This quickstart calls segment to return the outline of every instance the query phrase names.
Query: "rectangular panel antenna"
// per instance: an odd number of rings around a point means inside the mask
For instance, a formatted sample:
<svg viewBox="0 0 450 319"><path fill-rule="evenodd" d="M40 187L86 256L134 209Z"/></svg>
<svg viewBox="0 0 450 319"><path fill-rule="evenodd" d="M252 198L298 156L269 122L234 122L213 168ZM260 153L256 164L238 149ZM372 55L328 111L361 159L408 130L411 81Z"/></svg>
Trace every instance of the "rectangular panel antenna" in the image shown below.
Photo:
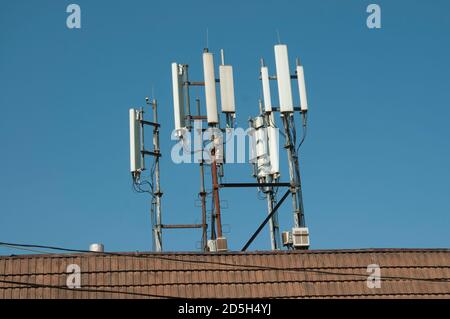
<svg viewBox="0 0 450 319"><path fill-rule="evenodd" d="M261 70L261 76L263 93L264 103L264 108L265 112L272 112L272 104L271 100L270 83L269 78L268 67L262 65Z"/></svg>
<svg viewBox="0 0 450 319"><path fill-rule="evenodd" d="M204 52L203 55L204 80L205 92L206 103L207 113L207 118L208 124L218 124L218 113L217 108L216 89L214 68L213 54L209 52Z"/></svg>
<svg viewBox="0 0 450 319"><path fill-rule="evenodd" d="M182 85L182 75L180 75L180 66L176 63L172 63L172 76L173 96L174 114L174 118L175 130L179 131L180 130L185 127L184 104Z"/></svg>
<svg viewBox="0 0 450 319"><path fill-rule="evenodd" d="M267 126L269 154L271 168L270 173L276 178L280 175L279 162L279 133L278 128L271 126Z"/></svg>
<svg viewBox="0 0 450 319"><path fill-rule="evenodd" d="M290 73L287 46L280 44L274 46L275 54L276 70L278 86L279 97L280 107L280 112L293 112L294 109L293 104Z"/></svg>
<svg viewBox="0 0 450 319"><path fill-rule="evenodd" d="M235 113L235 103L234 86L233 73L233 69L231 65L220 65L219 68L220 90L221 100L221 104L222 112L227 113Z"/></svg>
<svg viewBox="0 0 450 319"><path fill-rule="evenodd" d="M130 130L130 172L137 172L142 170L141 142L141 130L140 117L139 119L140 114L138 110L132 108L129 110Z"/></svg>
<svg viewBox="0 0 450 319"><path fill-rule="evenodd" d="M299 65L298 65L296 69L297 73L298 85L299 89L300 101L300 105L301 111L306 112L308 109L307 98L305 81L304 76L304 71L303 66Z"/></svg>
<svg viewBox="0 0 450 319"><path fill-rule="evenodd" d="M254 135L254 140L252 145L255 149L253 154L256 155L256 159L257 175L259 177L264 177L271 173L270 170L270 158L268 148L268 140L267 131L264 125L264 118L261 116L257 116L259 117L254 118L253 125L254 130L255 128Z"/></svg>

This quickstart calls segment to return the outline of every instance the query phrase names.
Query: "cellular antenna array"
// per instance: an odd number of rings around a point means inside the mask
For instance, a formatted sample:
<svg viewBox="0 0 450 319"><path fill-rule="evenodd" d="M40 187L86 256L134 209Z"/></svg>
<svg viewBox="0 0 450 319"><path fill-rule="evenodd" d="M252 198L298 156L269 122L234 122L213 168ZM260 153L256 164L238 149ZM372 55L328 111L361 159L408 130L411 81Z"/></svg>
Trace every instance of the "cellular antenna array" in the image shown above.
<svg viewBox="0 0 450 319"><path fill-rule="evenodd" d="M202 141L200 150L194 150L195 160L199 165L200 176L201 224L181 225L162 225L161 220L161 193L159 185L159 165L153 170L158 177L150 176L151 181L141 181L141 174L145 169L145 155L153 156L158 164L160 157L156 102L153 102L155 112L153 122L143 121L143 110L130 109L130 154L133 185L140 187L146 182L151 186L152 206L156 216L152 225L156 252L162 250L162 228L201 228L201 249L206 252L221 252L229 250L222 226L220 190L224 188L235 188L248 187L255 188L265 195L267 203L267 215L241 250L245 252L267 223L269 227L271 250L277 250L283 247L290 249L309 249L309 230L306 226L305 220L299 162L299 148L305 138L308 108L303 67L297 58L295 72L291 75L287 45L278 43L274 48L276 75L270 75L268 67L261 58L260 78L264 98L258 102L259 114L249 120L251 140L251 160L255 182L222 183L226 161L223 136L235 127L236 119L236 102L234 90L233 66L225 64L225 52L220 50L220 61L217 78L215 70L214 55L207 48L202 51L203 73L203 81L191 81L188 74L189 66L175 62L171 64L174 120L175 135L184 148L190 146L185 141L185 135L193 133L201 136L200 141L207 132L210 143L208 149ZM293 226L291 230L280 233L278 210L290 195L292 202ZM289 182L281 182L279 129L276 112L283 127L284 147L287 153L289 176ZM154 151L145 151L143 129L147 125L154 126ZM203 88L206 114L201 113L201 98L195 97L195 112L192 111L190 89L194 86ZM271 81L277 82L279 105L275 106L272 102ZM292 92L292 80L296 80L299 93L299 105L295 107ZM206 192L205 167L209 166L211 173L211 192ZM298 113L303 134L302 139L297 139L296 120ZM207 199L210 193L212 208L208 216ZM218 112L217 89L220 93L221 112ZM278 199L278 191L281 187L287 190ZM208 130L202 127L202 123L207 124Z"/></svg>
<svg viewBox="0 0 450 319"><path fill-rule="evenodd" d="M251 125L258 130L264 127L268 134L260 136L263 145L268 145L268 155L270 166L273 170L262 169L261 161L256 161L256 176L260 183L270 183L279 179L278 135L274 133L276 128L274 113L279 112L284 130L285 143L284 147L287 152L289 175L289 189L285 196L290 192L292 199L294 227L289 231L282 233L282 244L287 247L297 249L304 249L309 247L309 230L306 226L304 212L298 152L301 143L297 146L295 114L299 113L301 117L301 124L303 128L302 142L306 136L307 114L308 108L303 67L296 59L296 74L291 74L290 69L287 44L276 44L274 48L276 72L276 76L269 76L268 68L261 58L261 66L260 77L262 84L264 106L259 108L261 114L251 121ZM271 216L270 225L272 245L272 249L278 249L278 216L273 208L276 202L274 195L274 187L269 186L263 189L267 197L269 216ZM271 100L270 80L276 81L278 90L279 107L274 107ZM295 107L293 101L291 81L295 79L298 83L300 107Z"/></svg>
<svg viewBox="0 0 450 319"><path fill-rule="evenodd" d="M232 65L226 65L224 51L221 49L221 63L219 67L219 77L216 76L213 53L206 48L202 51L203 73L203 81L190 81L188 74L188 65L184 64L172 63L172 81L174 114L176 135L183 141L184 135L190 132L203 136L205 130L202 127L202 123L206 123L209 129L209 139L212 145L209 149L205 149L203 143L200 150L194 152L202 155L196 157L196 161L199 165L201 182L199 195L201 199L202 215L202 233L201 246L203 251L228 251L227 243L222 226L221 204L219 192L220 186L219 180L223 175L224 158L222 133L225 129L234 127L235 113L235 104L233 70ZM201 113L201 101L199 97L195 99L196 110L195 115L191 110L190 89L193 87L203 87L205 96L204 101L206 108L206 115ZM211 169L211 190L213 208L207 217L206 203L207 196L204 170L207 165ZM220 93L221 113L218 112L217 91L219 87ZM224 114L226 128L221 128L220 119L221 114ZM208 158L203 157L206 151L210 152ZM208 230L207 220L210 221Z"/></svg>
<svg viewBox="0 0 450 319"><path fill-rule="evenodd" d="M160 125L158 122L157 100L146 98L146 104L151 105L153 116L153 121L144 120L144 108L132 108L129 110L130 130L130 167L133 189L137 192L150 194L151 198L151 215L153 238L153 249L156 251L162 251L161 198L163 194L160 187L160 171L159 162L161 155L159 143L159 129ZM153 128L153 150L147 150L144 143L145 129L147 126ZM150 175L144 178L143 172L147 170L145 164L147 156L153 158L153 165L150 171Z"/></svg>

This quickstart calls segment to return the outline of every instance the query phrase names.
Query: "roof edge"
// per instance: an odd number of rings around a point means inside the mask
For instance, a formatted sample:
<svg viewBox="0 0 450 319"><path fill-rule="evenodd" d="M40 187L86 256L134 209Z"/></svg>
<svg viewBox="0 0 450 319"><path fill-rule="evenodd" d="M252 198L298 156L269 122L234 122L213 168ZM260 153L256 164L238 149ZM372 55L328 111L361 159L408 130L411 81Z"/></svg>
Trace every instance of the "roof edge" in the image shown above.
<svg viewBox="0 0 450 319"><path fill-rule="evenodd" d="M450 248L360 248L356 249L335 249L313 250L280 250L276 251L268 250L244 252L240 251L233 251L216 253L194 252L111 252L99 253L95 252L77 253L66 253L32 254L6 255L0 255L0 259L13 258L56 258L61 257L61 258L98 255L99 256L127 256L144 255L167 256L213 256L246 255L261 255L306 254L350 254L373 253L412 253L416 252L429 253L450 253Z"/></svg>

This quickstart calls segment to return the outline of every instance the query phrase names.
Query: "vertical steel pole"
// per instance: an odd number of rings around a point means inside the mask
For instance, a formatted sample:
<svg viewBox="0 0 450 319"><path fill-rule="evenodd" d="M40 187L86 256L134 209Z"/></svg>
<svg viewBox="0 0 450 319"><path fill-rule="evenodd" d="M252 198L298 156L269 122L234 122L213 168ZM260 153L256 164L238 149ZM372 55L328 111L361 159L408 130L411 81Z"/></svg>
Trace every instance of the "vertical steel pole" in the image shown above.
<svg viewBox="0 0 450 319"><path fill-rule="evenodd" d="M144 136L145 138L144 129L145 126L142 121L144 117L144 108L142 107L139 113L139 120L141 127L140 134L141 132L141 156L142 166L142 170L145 170L145 156L144 152L145 148L145 143Z"/></svg>
<svg viewBox="0 0 450 319"><path fill-rule="evenodd" d="M215 218L217 226L217 237L222 237L221 213L220 208L219 188L217 174L217 166L215 152L216 154L215 145L212 149L211 154L213 160L211 164L211 168L213 187L213 191L215 207Z"/></svg>
<svg viewBox="0 0 450 319"><path fill-rule="evenodd" d="M186 64L182 65L183 71L182 79L184 91L184 104L186 109L185 110L185 119L188 122L186 126L189 131L192 127L192 121L190 107L190 102L189 85L188 66L189 65Z"/></svg>
<svg viewBox="0 0 450 319"><path fill-rule="evenodd" d="M277 245L276 240L274 233L274 227L273 216L269 221L269 228L271 244L271 248L272 250L276 250L277 249ZM268 213L269 214L272 212L273 208L273 204L271 196L271 190L270 190L266 192L267 203Z"/></svg>
<svg viewBox="0 0 450 319"><path fill-rule="evenodd" d="M296 155L295 147L292 143L292 140L288 116L293 116L292 114L286 113L282 115L283 125L285 130L286 138L286 143L285 148L287 149L288 157L289 171L290 177L292 198L294 218L294 227L304 227L305 225L304 215L303 208L303 202L301 193L300 180L299 166L298 159Z"/></svg>
<svg viewBox="0 0 450 319"><path fill-rule="evenodd" d="M278 212L276 212L269 221L269 226L272 250L276 250L280 248L279 243L279 237L280 239L279 231L278 216ZM268 213L269 215L272 211L275 199L273 189L272 187L267 187L265 192L266 194L268 209ZM270 118L271 114L266 112L265 117L265 126L266 128L270 126ZM267 175L265 181L270 183L274 180L271 175ZM264 114L261 99L259 101L260 114ZM268 151L273 151L272 149Z"/></svg>
<svg viewBox="0 0 450 319"><path fill-rule="evenodd" d="M162 222L161 215L161 201L162 193L160 187L160 175L159 158L160 153L159 138L159 130L158 126L154 126L153 137L153 142L154 152L158 155L155 158L155 186L154 195L156 198L156 214L155 237L155 249L158 253L162 251L162 237L161 226ZM153 121L158 124L157 102L154 98L152 102L153 114Z"/></svg>
<svg viewBox="0 0 450 319"><path fill-rule="evenodd" d="M202 218L202 250L206 252L207 250L207 236L206 205L206 193L205 189L204 168L203 145L203 141L201 138L200 140L202 144L201 147L201 152L200 173L200 192L199 194L201 198ZM200 106L200 101L197 97L196 101L197 113L198 117L201 115ZM197 133L202 135L202 131Z"/></svg>
<svg viewBox="0 0 450 319"><path fill-rule="evenodd" d="M206 219L206 194L204 182L204 167L203 158L200 164L201 187L200 192L201 199L202 215L202 247L203 251L207 251L207 227L208 227Z"/></svg>
<svg viewBox="0 0 450 319"><path fill-rule="evenodd" d="M271 245L272 250L276 250L280 248L279 244L279 240L280 236L279 235L278 212L277 212L272 215L272 216L269 221L269 226ZM274 197L273 188L271 187L267 187L265 191L267 202L268 214L270 215L272 212L274 205ZM272 178L268 175L265 182L270 183L272 182Z"/></svg>
<svg viewBox="0 0 450 319"><path fill-rule="evenodd" d="M302 191L301 181L299 165L298 157L296 152L294 152L293 159L296 178L297 184L297 197L299 208L298 206L299 214L299 225L300 227L304 227L306 226L304 212L303 200Z"/></svg>

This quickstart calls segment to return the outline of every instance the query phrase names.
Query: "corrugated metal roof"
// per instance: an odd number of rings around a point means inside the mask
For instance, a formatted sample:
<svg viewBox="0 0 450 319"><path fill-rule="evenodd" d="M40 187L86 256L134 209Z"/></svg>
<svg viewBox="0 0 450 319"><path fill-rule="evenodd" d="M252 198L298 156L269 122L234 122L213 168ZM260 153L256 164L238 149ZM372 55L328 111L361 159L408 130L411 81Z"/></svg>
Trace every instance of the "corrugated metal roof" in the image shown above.
<svg viewBox="0 0 450 319"><path fill-rule="evenodd" d="M290 251L235 252L215 254L193 253L141 253L28 255L0 257L0 298L140 298L163 297L200 298L422 298L450 298L450 249L368 249L366 250ZM81 267L81 289L68 289L66 283L68 277L67 268L72 263ZM378 264L381 270L381 288L368 288L367 283L368 274L367 269L369 264Z"/></svg>

